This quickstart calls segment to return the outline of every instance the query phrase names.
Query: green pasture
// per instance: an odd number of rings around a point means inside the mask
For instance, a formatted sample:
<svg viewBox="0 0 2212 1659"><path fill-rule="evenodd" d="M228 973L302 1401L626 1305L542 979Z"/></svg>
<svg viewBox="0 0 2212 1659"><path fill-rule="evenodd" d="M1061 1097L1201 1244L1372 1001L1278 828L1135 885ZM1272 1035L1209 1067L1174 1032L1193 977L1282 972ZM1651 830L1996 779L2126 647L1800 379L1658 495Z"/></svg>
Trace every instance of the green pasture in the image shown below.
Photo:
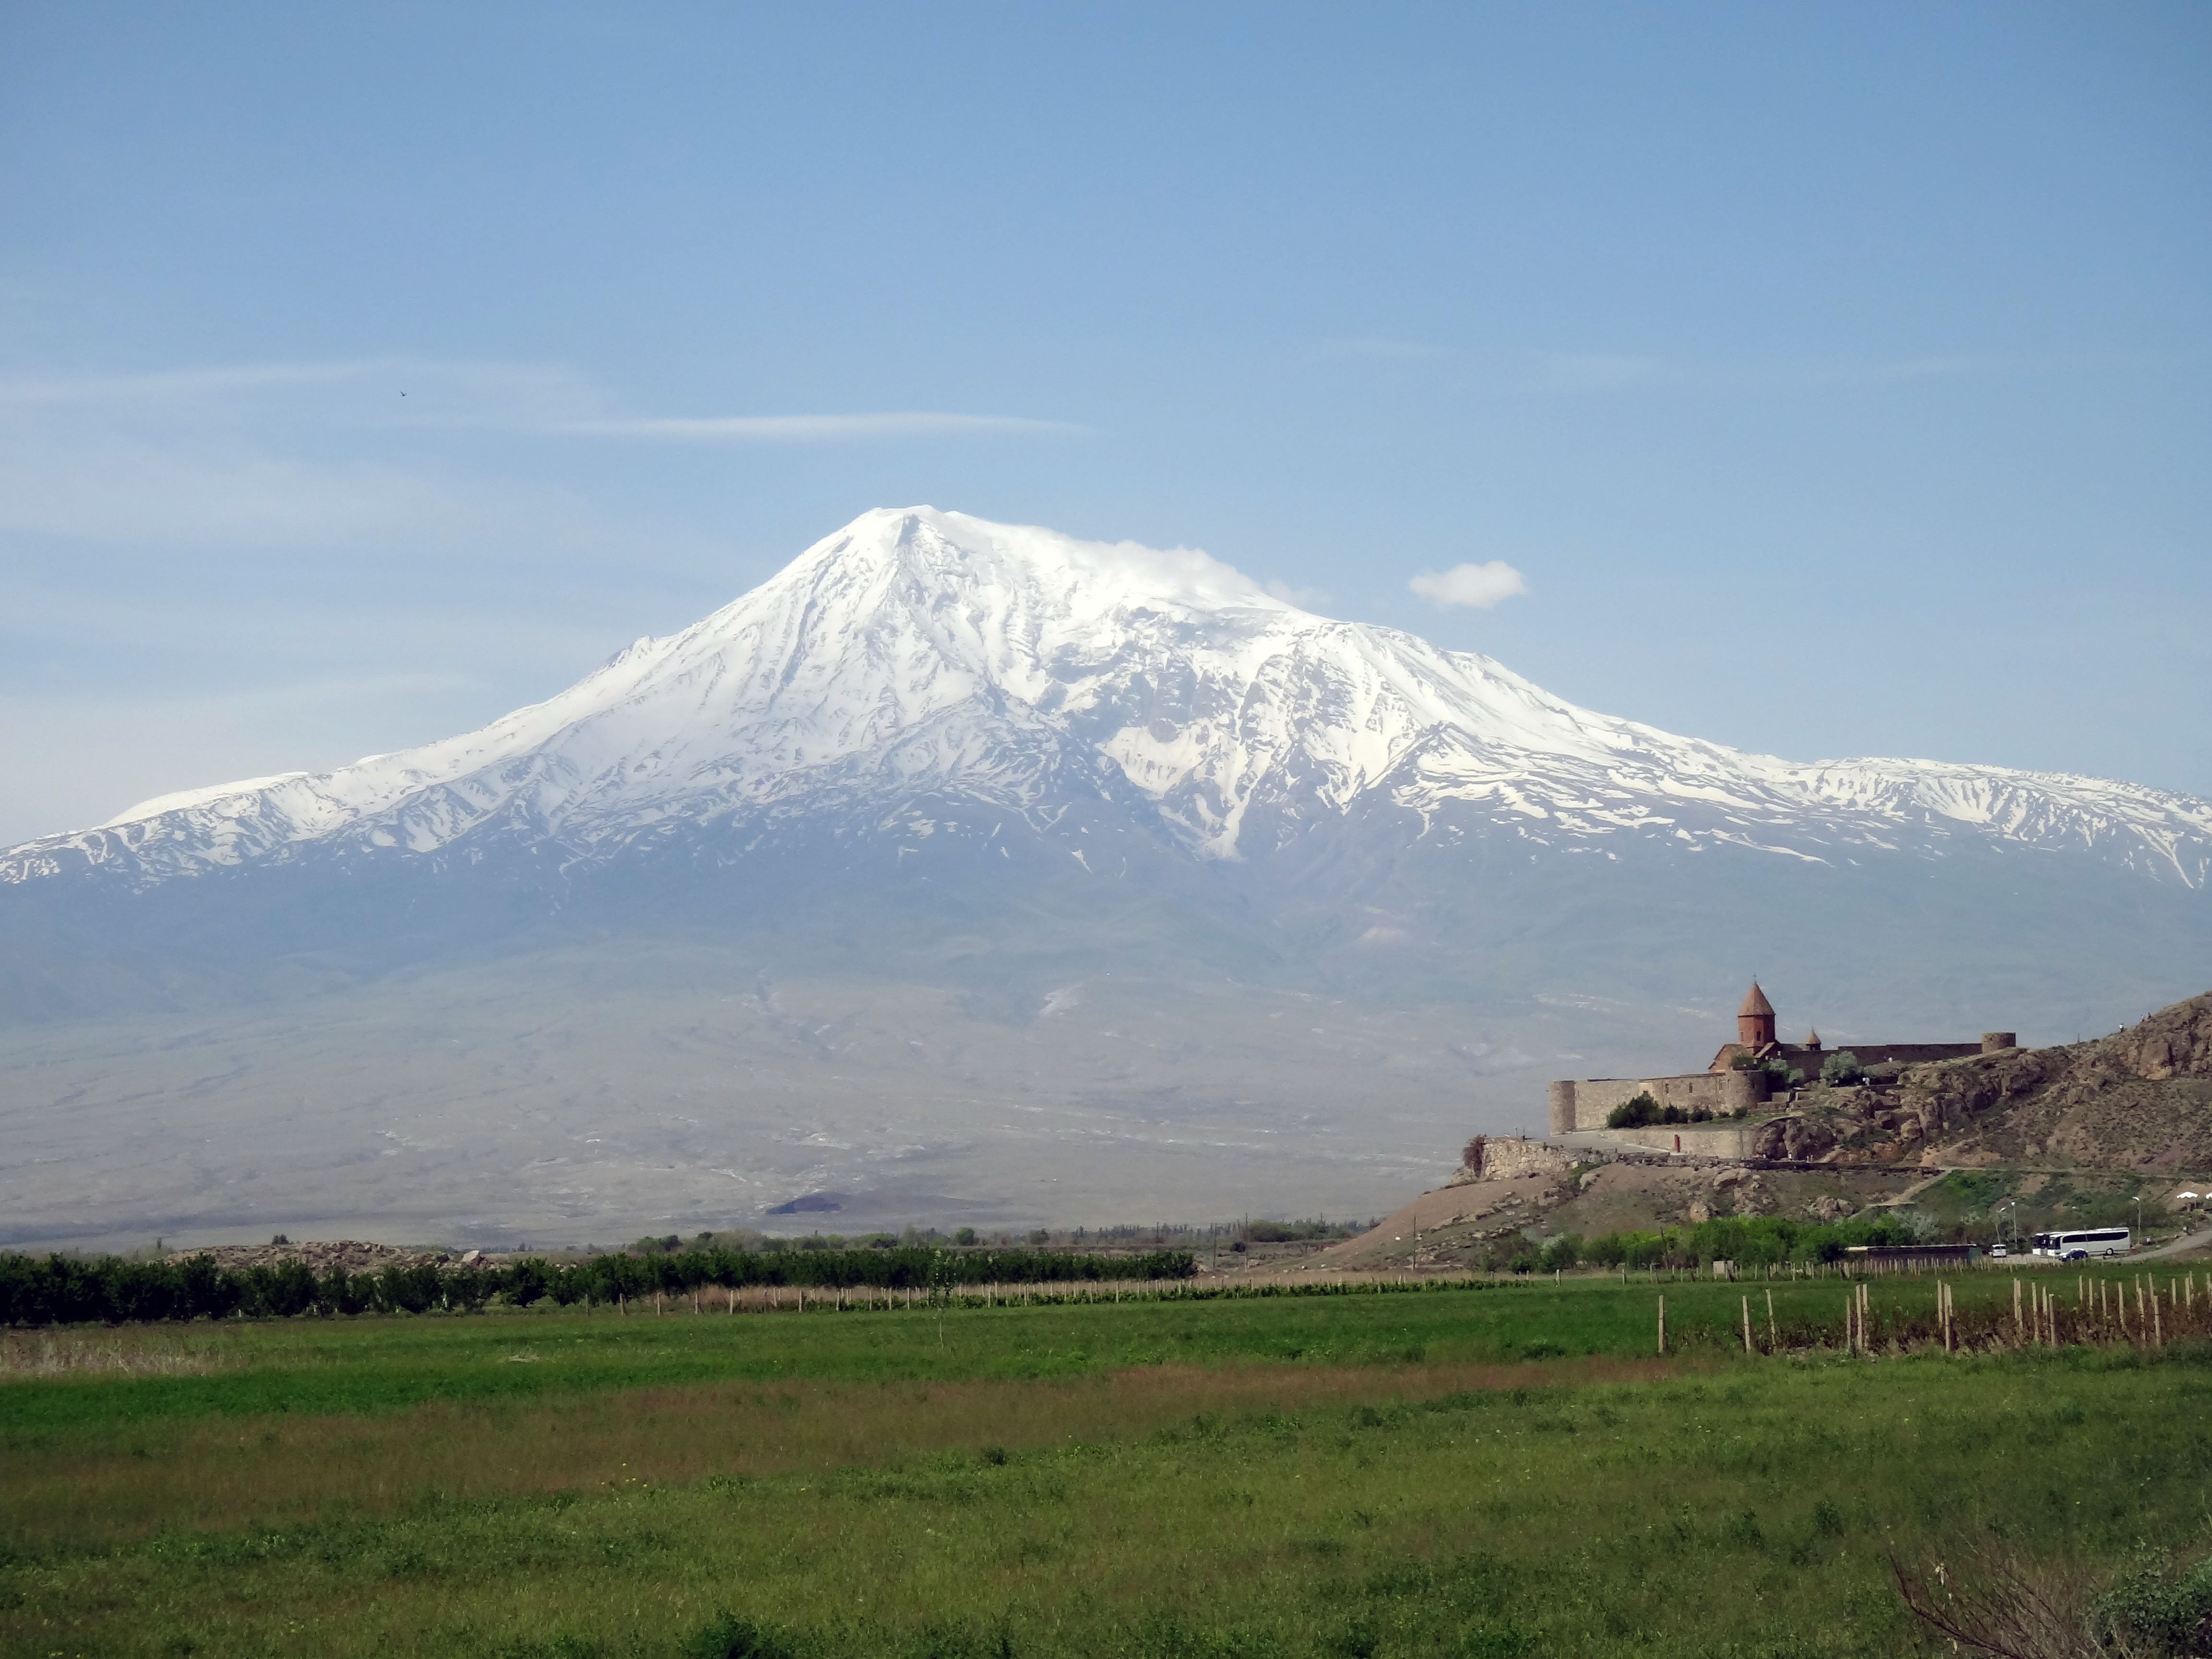
<svg viewBox="0 0 2212 1659"><path fill-rule="evenodd" d="M198 1374L100 1372L0 1382L0 1655L562 1656L798 1655L1836 1656L1938 1652L1898 1609L1887 1558L1926 1564L1991 1539L2060 1571L2108 1577L2149 1547L2193 1555L2212 1542L2212 1350L2201 1344L1852 1359L1814 1346L1753 1359L1740 1352L1743 1298L1764 1327L1768 1285L1589 1279L1376 1294L776 1315L524 1313L13 1334L9 1343L100 1344L118 1365L182 1357ZM1841 1335L1845 1285L1775 1282L1777 1325ZM1932 1312L1932 1279L1876 1282L1876 1312ZM1960 1276L1960 1312L2008 1310L2009 1275ZM1656 1358L1653 1314L1665 1293L1673 1354ZM2076 1274L2038 1278L2069 1295Z"/></svg>
<svg viewBox="0 0 2212 1659"><path fill-rule="evenodd" d="M1735 1349L1745 1297L1763 1334L1770 1303L1792 1346L1840 1340L1850 1285L1837 1278L1713 1282L1661 1273L1488 1281L1219 1299L1140 1298L1016 1306L727 1314L672 1301L667 1314L500 1310L481 1314L235 1322L11 1334L10 1346L27 1349L45 1340L122 1350L186 1348L205 1356L205 1374L154 1376L95 1373L32 1387L0 1384L0 1435L50 1427L207 1414L370 1413L418 1405L717 1381L1030 1378L1077 1376L1162 1364L1310 1363L1368 1366L1427 1361L1483 1362L1587 1355L1639 1356L1656 1352L1657 1298L1666 1297L1672 1350ZM1935 1279L1909 1276L1874 1281L1877 1310L1927 1318L1935 1306ZM1960 1307L2009 1307L2011 1276L1984 1271L1954 1277ZM2071 1289L2078 1275L2051 1270L2030 1279Z"/></svg>

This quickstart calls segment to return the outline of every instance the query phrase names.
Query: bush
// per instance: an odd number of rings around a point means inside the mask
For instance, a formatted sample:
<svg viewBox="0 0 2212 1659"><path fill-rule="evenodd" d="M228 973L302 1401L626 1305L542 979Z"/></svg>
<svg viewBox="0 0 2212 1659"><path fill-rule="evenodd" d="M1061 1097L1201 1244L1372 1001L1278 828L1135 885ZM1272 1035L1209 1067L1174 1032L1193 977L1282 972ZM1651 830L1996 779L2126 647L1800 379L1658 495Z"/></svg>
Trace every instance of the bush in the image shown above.
<svg viewBox="0 0 2212 1659"><path fill-rule="evenodd" d="M1658 1102L1647 1091L1639 1093L1615 1108L1607 1115L1607 1127L1642 1127L1665 1121Z"/></svg>
<svg viewBox="0 0 2212 1659"><path fill-rule="evenodd" d="M1850 1245L1910 1243L1921 1222L1916 1218L1887 1212L1834 1224L1817 1224L1778 1216L1720 1217L1657 1233L1633 1231L1607 1235L1577 1244L1581 1259L1597 1266L1641 1268L1723 1259L1753 1267L1794 1260L1804 1263L1838 1261Z"/></svg>
<svg viewBox="0 0 2212 1659"><path fill-rule="evenodd" d="M1583 1257L1583 1242L1579 1237L1571 1234L1559 1237L1547 1243L1538 1255L1538 1265L1542 1270L1549 1272L1563 1271L1576 1267Z"/></svg>
<svg viewBox="0 0 2212 1659"><path fill-rule="evenodd" d="M1845 1048L1828 1056L1820 1067L1820 1077L1821 1082L1832 1086L1846 1086L1857 1084L1863 1079L1865 1073L1854 1052Z"/></svg>
<svg viewBox="0 0 2212 1659"><path fill-rule="evenodd" d="M684 1650L688 1659L787 1659L796 1652L792 1644L769 1629L725 1613L687 1641Z"/></svg>
<svg viewBox="0 0 2212 1659"><path fill-rule="evenodd" d="M1595 1265L1610 1267L1621 1266L1626 1259L1627 1245L1623 1235L1609 1234L1595 1239L1583 1248L1583 1258Z"/></svg>
<svg viewBox="0 0 2212 1659"><path fill-rule="evenodd" d="M2132 1565L2092 1604L2090 1623L2093 1630L2115 1651L2148 1643L2155 1651L2192 1656L2212 1655L2212 1559L2201 1561L2185 1571L2176 1571L2171 1557L2162 1550L2142 1550Z"/></svg>
<svg viewBox="0 0 2212 1659"><path fill-rule="evenodd" d="M963 1226L956 1231L953 1236L953 1242L957 1246L964 1247L973 1246L976 1242L977 1236L973 1227Z"/></svg>

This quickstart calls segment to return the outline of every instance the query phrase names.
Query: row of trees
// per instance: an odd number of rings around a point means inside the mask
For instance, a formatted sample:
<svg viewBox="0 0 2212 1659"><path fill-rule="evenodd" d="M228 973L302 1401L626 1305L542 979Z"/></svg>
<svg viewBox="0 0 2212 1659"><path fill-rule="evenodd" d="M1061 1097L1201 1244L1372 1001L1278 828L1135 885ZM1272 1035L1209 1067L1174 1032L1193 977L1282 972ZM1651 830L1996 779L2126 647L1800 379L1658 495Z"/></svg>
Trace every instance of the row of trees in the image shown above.
<svg viewBox="0 0 2212 1659"><path fill-rule="evenodd" d="M1195 1256L1188 1250L1164 1250L1128 1257L1017 1249L959 1253L918 1249L776 1253L697 1249L674 1255L606 1254L569 1264L530 1256L501 1267L428 1263L355 1273L335 1267L319 1275L301 1261L227 1269L204 1255L162 1262L0 1254L0 1326L40 1326L61 1323L478 1310L495 1300L520 1307L546 1301L569 1306L717 1287L788 1286L917 1290L971 1285L1187 1279L1195 1272Z"/></svg>
<svg viewBox="0 0 2212 1659"><path fill-rule="evenodd" d="M1778 1216L1724 1217L1658 1231L1623 1231L1586 1241L1571 1234L1559 1237L1513 1261L1516 1271L1562 1271L1582 1265L1639 1269L1703 1266L1719 1259L1753 1267L1793 1263L1808 1266L1840 1261L1852 1245L1903 1245L1918 1241L1911 1219L1885 1212L1834 1223L1807 1223Z"/></svg>

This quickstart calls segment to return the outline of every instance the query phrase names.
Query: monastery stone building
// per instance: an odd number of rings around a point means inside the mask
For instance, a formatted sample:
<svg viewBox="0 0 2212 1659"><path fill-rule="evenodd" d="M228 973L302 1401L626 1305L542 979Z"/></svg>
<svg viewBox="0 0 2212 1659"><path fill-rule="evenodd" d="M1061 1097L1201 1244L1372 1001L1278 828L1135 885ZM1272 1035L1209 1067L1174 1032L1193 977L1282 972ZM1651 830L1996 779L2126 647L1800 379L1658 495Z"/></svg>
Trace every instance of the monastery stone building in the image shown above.
<svg viewBox="0 0 2212 1659"><path fill-rule="evenodd" d="M1800 1044L1778 1041L1776 1012L1755 980L1738 1013L1736 1040L1723 1044L1705 1073L1644 1079L1561 1080L1549 1084L1550 1133L1604 1128L1609 1112L1638 1095L1647 1093L1662 1108L1702 1109L1718 1117L1764 1105L1772 1092L1773 1075L1765 1063L1774 1060L1812 1080L1829 1055L1816 1029ZM1989 1032L1972 1043L1850 1043L1850 1049L1862 1066L1899 1065L1955 1059L2017 1046L2014 1032ZM1758 1064L1736 1065L1739 1055Z"/></svg>

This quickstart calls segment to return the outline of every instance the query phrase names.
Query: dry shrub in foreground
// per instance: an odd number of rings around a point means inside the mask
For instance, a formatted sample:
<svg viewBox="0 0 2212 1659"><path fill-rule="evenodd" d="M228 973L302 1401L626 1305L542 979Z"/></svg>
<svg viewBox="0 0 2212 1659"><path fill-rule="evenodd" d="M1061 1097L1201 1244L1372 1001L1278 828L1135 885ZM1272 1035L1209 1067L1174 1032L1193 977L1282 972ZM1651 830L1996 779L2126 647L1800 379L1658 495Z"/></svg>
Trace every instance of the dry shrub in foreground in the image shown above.
<svg viewBox="0 0 2212 1659"><path fill-rule="evenodd" d="M2109 1622L2097 1617L2094 1589L2079 1562L2040 1560L1992 1539L1968 1546L1931 1567L1915 1572L1891 1552L1889 1559L1898 1594L1912 1615L1965 1652L2009 1659L2143 1659L2164 1649L2138 1646L2120 1632L2108 1627L2100 1638L2092 1629Z"/></svg>

